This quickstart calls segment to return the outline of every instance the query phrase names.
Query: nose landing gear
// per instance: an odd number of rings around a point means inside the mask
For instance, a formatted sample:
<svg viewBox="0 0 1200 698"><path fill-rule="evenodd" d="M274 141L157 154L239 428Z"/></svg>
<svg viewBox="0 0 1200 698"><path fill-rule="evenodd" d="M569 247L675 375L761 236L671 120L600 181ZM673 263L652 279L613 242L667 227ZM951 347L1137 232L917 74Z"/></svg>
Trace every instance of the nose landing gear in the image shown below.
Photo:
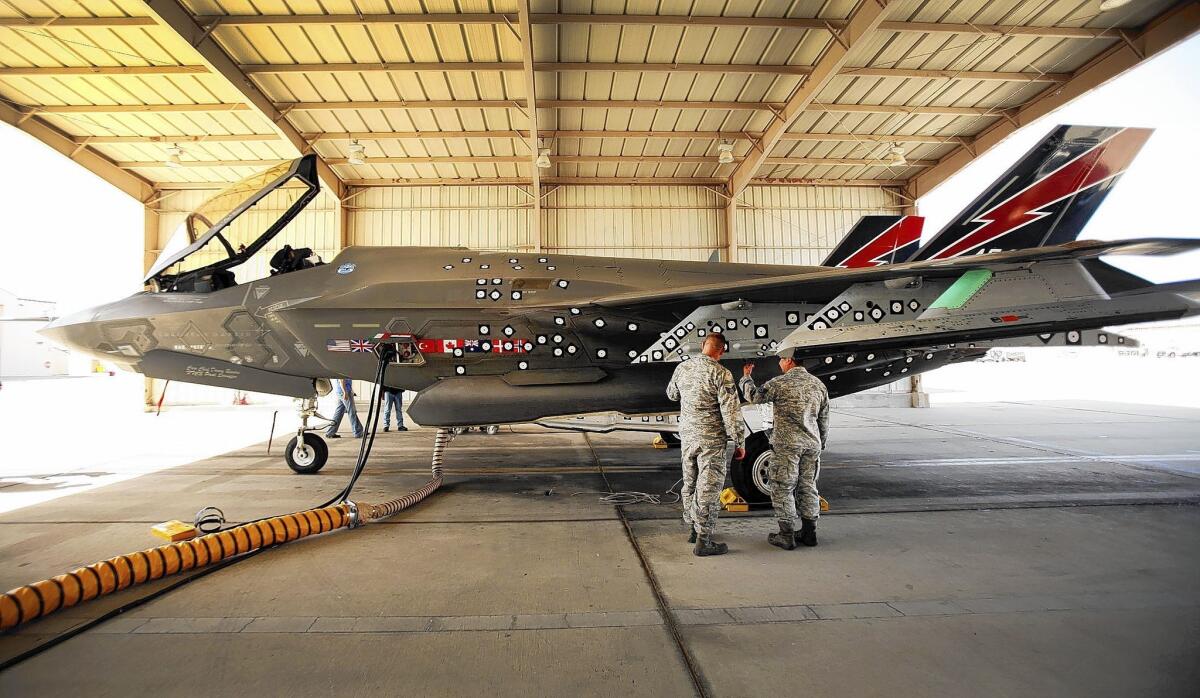
<svg viewBox="0 0 1200 698"><path fill-rule="evenodd" d="M314 474L323 468L328 458L328 447L325 441L308 427L308 420L314 416L320 417L316 411L316 397L302 399L299 406L301 422L296 435L288 443L285 450L285 459L289 467L295 472L301 474Z"/></svg>

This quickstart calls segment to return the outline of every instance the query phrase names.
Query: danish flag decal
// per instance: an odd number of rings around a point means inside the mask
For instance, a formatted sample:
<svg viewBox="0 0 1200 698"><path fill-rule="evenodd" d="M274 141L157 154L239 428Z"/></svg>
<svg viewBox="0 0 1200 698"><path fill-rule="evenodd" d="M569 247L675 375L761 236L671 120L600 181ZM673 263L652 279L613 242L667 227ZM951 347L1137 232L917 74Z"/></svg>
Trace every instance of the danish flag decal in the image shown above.
<svg viewBox="0 0 1200 698"><path fill-rule="evenodd" d="M1075 240L1121 174L1125 172L1152 132L1148 129L1060 126L1029 153L914 256L914 260L953 258L966 254L1054 245Z"/></svg>

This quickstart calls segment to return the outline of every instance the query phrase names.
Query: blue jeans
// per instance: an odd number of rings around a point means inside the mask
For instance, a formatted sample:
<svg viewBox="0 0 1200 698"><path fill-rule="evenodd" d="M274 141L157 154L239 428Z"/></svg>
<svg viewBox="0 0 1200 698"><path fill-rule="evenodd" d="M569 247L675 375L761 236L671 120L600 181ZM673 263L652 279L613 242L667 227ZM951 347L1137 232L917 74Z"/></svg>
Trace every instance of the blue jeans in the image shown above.
<svg viewBox="0 0 1200 698"><path fill-rule="evenodd" d="M384 392L384 405L385 407L383 419L385 428L389 428L393 405L395 409L397 428L404 427L404 421L402 407L402 392Z"/></svg>
<svg viewBox="0 0 1200 698"><path fill-rule="evenodd" d="M356 407L352 397L348 398L340 398L332 417L332 422L326 432L326 436L331 436L337 433L344 415L349 412L351 419L351 425L353 433L356 438L361 436L363 432L363 426L357 414Z"/></svg>

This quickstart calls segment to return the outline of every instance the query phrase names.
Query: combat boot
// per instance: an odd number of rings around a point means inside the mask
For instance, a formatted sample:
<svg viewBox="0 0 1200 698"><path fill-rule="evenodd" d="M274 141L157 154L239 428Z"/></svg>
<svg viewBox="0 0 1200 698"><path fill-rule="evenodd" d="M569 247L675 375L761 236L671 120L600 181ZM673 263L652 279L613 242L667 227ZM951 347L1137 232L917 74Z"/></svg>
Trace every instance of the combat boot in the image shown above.
<svg viewBox="0 0 1200 698"><path fill-rule="evenodd" d="M817 545L816 526L816 520L802 518L802 523L800 531L796 534L795 539L797 544L801 544L805 546L812 547Z"/></svg>
<svg viewBox="0 0 1200 698"><path fill-rule="evenodd" d="M768 542L772 545L787 550L791 550L795 549L797 542L793 524L790 522L779 521L779 533L772 533L768 535Z"/></svg>
<svg viewBox="0 0 1200 698"><path fill-rule="evenodd" d="M690 533L688 540L688 543L693 544L697 543L697 532L693 529Z"/></svg>
<svg viewBox="0 0 1200 698"><path fill-rule="evenodd" d="M728 550L727 544L713 541L710 536L699 536L693 551L694 556L712 556L725 554Z"/></svg>

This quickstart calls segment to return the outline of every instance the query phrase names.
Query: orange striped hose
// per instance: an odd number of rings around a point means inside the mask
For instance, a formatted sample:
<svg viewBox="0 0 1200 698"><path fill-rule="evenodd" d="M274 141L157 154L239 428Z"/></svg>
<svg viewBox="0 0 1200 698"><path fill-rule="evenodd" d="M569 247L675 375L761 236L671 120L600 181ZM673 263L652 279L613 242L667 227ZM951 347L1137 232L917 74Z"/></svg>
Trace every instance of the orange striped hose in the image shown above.
<svg viewBox="0 0 1200 698"><path fill-rule="evenodd" d="M0 596L0 631L6 630L65 608L139 584L188 570L201 568L244 553L344 527L352 523L351 505L342 504L262 520L185 541L157 547L104 560L55 577L16 588Z"/></svg>
<svg viewBox="0 0 1200 698"><path fill-rule="evenodd" d="M265 519L192 539L112 558L51 578L13 589L0 596L0 632L86 601L130 587L180 572L204 567L238 555L345 527L353 528L371 520L386 518L417 504L438 489L443 483L442 454L454 435L447 429L439 429L435 438L431 480L413 492L380 504L356 504L352 502Z"/></svg>

